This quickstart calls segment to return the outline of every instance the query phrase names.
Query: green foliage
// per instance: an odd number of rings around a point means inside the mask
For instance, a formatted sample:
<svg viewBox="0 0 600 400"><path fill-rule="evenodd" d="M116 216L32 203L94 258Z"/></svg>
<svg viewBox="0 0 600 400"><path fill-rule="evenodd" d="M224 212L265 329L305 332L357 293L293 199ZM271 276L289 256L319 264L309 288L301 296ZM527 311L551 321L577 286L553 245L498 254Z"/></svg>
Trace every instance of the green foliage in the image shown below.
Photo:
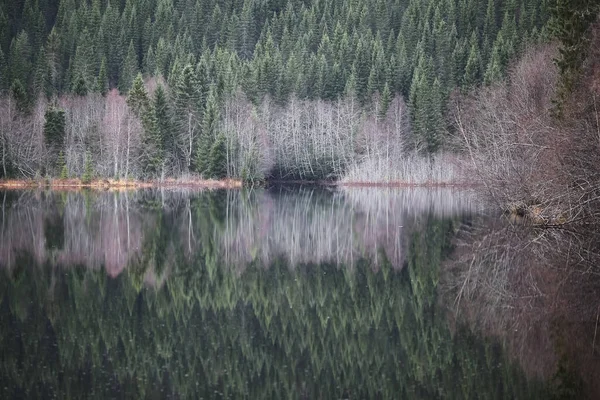
<svg viewBox="0 0 600 400"><path fill-rule="evenodd" d="M380 117L385 117L386 114L389 108L391 101L391 94L390 89L387 83L386 83L382 92L380 102Z"/></svg>
<svg viewBox="0 0 600 400"><path fill-rule="evenodd" d="M153 106L156 116L158 132L161 139L161 145L166 154L178 155L178 149L176 133L174 125L172 112L167 94L163 86L159 84L154 94Z"/></svg>
<svg viewBox="0 0 600 400"><path fill-rule="evenodd" d="M86 81L84 77L82 76L78 76L75 80L73 84L73 92L77 95L82 97L87 95L88 93L88 86Z"/></svg>
<svg viewBox="0 0 600 400"><path fill-rule="evenodd" d="M64 144L66 122L65 117L65 110L51 106L47 109L45 113L44 136L47 146L61 148Z"/></svg>
<svg viewBox="0 0 600 400"><path fill-rule="evenodd" d="M149 106L149 99L148 95L143 79L142 74L139 72L133 81L127 97L127 102L129 106L135 115L141 118L148 108Z"/></svg>
<svg viewBox="0 0 600 400"><path fill-rule="evenodd" d="M138 63L133 41L130 41L127 52L122 64L121 71L119 78L119 88L121 92L126 93L129 91L135 79L138 74Z"/></svg>
<svg viewBox="0 0 600 400"><path fill-rule="evenodd" d="M32 51L29 39L29 35L25 31L21 31L11 42L8 60L10 77L12 81L19 81L23 86L24 90L28 90L32 75Z"/></svg>
<svg viewBox="0 0 600 400"><path fill-rule="evenodd" d="M600 4L594 0L556 0L554 5L551 9L552 18L551 27L554 36L560 41L561 45L559 51L560 56L556 61L560 75L560 83L558 88L557 107L559 112L567 95L571 92L578 77L581 65L586 56L589 40L588 29L591 24L596 18L600 10Z"/></svg>
<svg viewBox="0 0 600 400"><path fill-rule="evenodd" d="M104 96L108 93L109 87L106 57L103 57L101 63L95 86L94 91Z"/></svg>
<svg viewBox="0 0 600 400"><path fill-rule="evenodd" d="M210 160L210 177L216 179L223 179L227 177L227 145L225 136L223 134L219 134L214 142L211 147L209 156Z"/></svg>
<svg viewBox="0 0 600 400"><path fill-rule="evenodd" d="M471 0L379 0L367 5L354 2L299 0L263 2L245 0L225 4L211 0L125 0L119 1L43 0L23 0L16 5L9 2L0 11L0 81L0 90L18 79L29 96L44 93L48 97L70 91L82 95L91 92L106 94L110 87L118 87L121 93L128 93L141 69L147 77L166 77L172 92L173 127L193 138L193 154L184 157L188 168L192 167L201 134L209 87L214 87L218 106L230 94L241 88L256 106L266 94L278 105L284 105L290 97L334 100L351 93L365 109L371 108L375 92L382 96L387 84L391 99L398 93L408 99L414 82L420 81L430 89L437 78L439 82L441 109L454 87L473 88L484 82L490 84L503 76L510 60L547 27L549 2L496 0L477 1ZM585 45L585 31L597 9L594 0L558 0L553 12L556 35L565 44L559 63L566 87L582 56ZM413 101L412 120L438 119L437 109L419 109L429 103L425 100L420 107ZM424 80L418 68L422 57L428 62L429 74ZM417 129L416 138L423 134Z"/></svg>
<svg viewBox="0 0 600 400"><path fill-rule="evenodd" d="M465 88L471 88L481 81L481 57L480 52L475 34L473 34L471 38L470 45L470 50L465 69L465 73L462 81Z"/></svg>
<svg viewBox="0 0 600 400"><path fill-rule="evenodd" d="M206 107L202 121L200 136L197 142L196 159L195 164L197 172L204 176L209 177L212 171L211 164L211 148L217 135L217 131L219 119L219 112L216 94L213 87L209 91L205 107Z"/></svg>
<svg viewBox="0 0 600 400"><path fill-rule="evenodd" d="M142 122L144 129L144 134L142 140L143 155L142 160L142 167L144 170L146 175L154 177L160 175L162 165L164 160L163 143L159 124L155 108L153 104L149 104L143 111Z"/></svg>
<svg viewBox="0 0 600 400"><path fill-rule="evenodd" d="M82 176L81 180L83 184L87 184L91 183L94 178L94 173L93 162L92 157L90 152L86 152L84 168L84 172Z"/></svg>
<svg viewBox="0 0 600 400"><path fill-rule="evenodd" d="M62 151L59 154L57 165L59 167L60 173L59 178L62 179L67 179L69 178L68 169L64 155Z"/></svg>
<svg viewBox="0 0 600 400"><path fill-rule="evenodd" d="M16 79L18 80L14 80L11 86L10 91L11 97L15 100L17 110L25 113L29 112L30 108L30 103L28 94L27 94L23 85L20 80Z"/></svg>

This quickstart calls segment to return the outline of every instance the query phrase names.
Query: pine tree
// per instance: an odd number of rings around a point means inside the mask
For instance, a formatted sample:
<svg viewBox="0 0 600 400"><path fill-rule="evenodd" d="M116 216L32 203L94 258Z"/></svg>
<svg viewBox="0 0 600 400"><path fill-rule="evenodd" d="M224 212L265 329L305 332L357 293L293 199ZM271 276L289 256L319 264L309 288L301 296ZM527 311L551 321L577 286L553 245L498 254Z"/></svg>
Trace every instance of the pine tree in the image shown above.
<svg viewBox="0 0 600 400"><path fill-rule="evenodd" d="M73 88L72 89L75 94L82 97L87 96L88 92L88 88L87 83L84 77L79 75L80 76L77 76L73 84Z"/></svg>
<svg viewBox="0 0 600 400"><path fill-rule="evenodd" d="M141 160L142 168L147 176L154 177L160 175L164 159L164 154L159 124L155 109L153 104L149 104L143 111L142 118L142 124L144 129L144 133L142 139L142 158Z"/></svg>
<svg viewBox="0 0 600 400"><path fill-rule="evenodd" d="M49 91L52 93L57 93L61 90L60 79L63 68L61 61L61 43L56 28L53 28L48 36L45 47L48 67L48 85L50 86Z"/></svg>
<svg viewBox="0 0 600 400"><path fill-rule="evenodd" d="M69 179L68 168L64 155L62 151L59 152L59 153L57 165L60 172L59 178L64 180L64 179Z"/></svg>
<svg viewBox="0 0 600 400"><path fill-rule="evenodd" d="M161 140L163 150L165 154L165 158L172 157L179 157L178 151L177 140L173 123L173 118L166 92L161 84L159 84L154 94L153 104L156 115L158 130Z"/></svg>
<svg viewBox="0 0 600 400"><path fill-rule="evenodd" d="M94 173L93 162L91 153L88 150L85 155L84 172L82 176L81 181L83 184L87 184L91 183L94 178Z"/></svg>
<svg viewBox="0 0 600 400"><path fill-rule="evenodd" d="M128 94L127 103L135 115L141 119L143 114L145 113L149 106L149 100L147 91L145 87L142 75L138 73L133 82L130 89Z"/></svg>
<svg viewBox="0 0 600 400"><path fill-rule="evenodd" d="M14 81L18 80L22 84L25 91L29 85L30 79L32 75L32 53L28 35L25 31L21 31L12 42L10 47L9 64L10 79Z"/></svg>
<svg viewBox="0 0 600 400"><path fill-rule="evenodd" d="M481 80L481 58L479 48L473 34L471 42L471 46L469 55L465 69L465 72L463 80L463 86L466 88L470 88L478 84Z"/></svg>
<svg viewBox="0 0 600 400"><path fill-rule="evenodd" d="M127 54L125 58L121 69L121 73L119 81L119 90L124 93L129 91L135 78L138 73L138 66L137 55L134 47L133 40L131 40L128 47Z"/></svg>
<svg viewBox="0 0 600 400"><path fill-rule="evenodd" d="M55 159L57 153L58 151L62 157L62 149L64 146L65 130L66 124L65 111L61 109L53 107L49 107L45 112L44 137L46 145L50 151L50 156L48 168L57 172L62 173L62 169L66 166L63 159Z"/></svg>
<svg viewBox="0 0 600 400"><path fill-rule="evenodd" d="M211 170L211 165L210 154L211 148L216 136L217 127L219 120L219 114L216 94L214 88L210 88L206 102L205 110L202 121L202 127L199 139L197 143L196 160L196 171L204 176L210 176Z"/></svg>
<svg viewBox="0 0 600 400"><path fill-rule="evenodd" d="M44 134L44 138L47 146L55 149L62 148L64 144L66 121L64 110L52 106L47 109L45 113Z"/></svg>
<svg viewBox="0 0 600 400"><path fill-rule="evenodd" d="M494 45L491 57L488 66L484 75L484 81L485 85L489 85L502 79L503 75L503 68L501 55L499 46Z"/></svg>
<svg viewBox="0 0 600 400"><path fill-rule="evenodd" d="M107 64L106 57L103 57L101 63L95 86L94 91L104 96L108 93L109 87L108 77Z"/></svg>
<svg viewBox="0 0 600 400"><path fill-rule="evenodd" d="M1 46L0 49L0 93L1 93L6 89L8 80L7 73L7 69L5 57L4 52L3 53Z"/></svg>
<svg viewBox="0 0 600 400"><path fill-rule="evenodd" d="M558 91L558 110L562 107L562 103L566 97L572 90L578 76L580 67L586 55L589 42L589 38L587 34L589 26L596 18L600 10L600 4L595 0L556 0L555 7L551 8L553 20L552 31L554 35L561 43L557 65L559 69L560 79Z"/></svg>
<svg viewBox="0 0 600 400"><path fill-rule="evenodd" d="M28 113L30 110L30 101L24 86L23 85L20 80L17 79L13 81L11 86L10 91L12 97L15 101L17 110L24 113Z"/></svg>
<svg viewBox="0 0 600 400"><path fill-rule="evenodd" d="M37 59L34 75L32 88L32 92L35 97L42 95L44 95L49 99L52 95L52 88L50 84L50 72L47 57L43 46Z"/></svg>
<svg viewBox="0 0 600 400"><path fill-rule="evenodd" d="M211 147L209 156L210 160L210 177L216 179L223 179L227 177L227 148L225 136L223 134L219 134L214 142Z"/></svg>
<svg viewBox="0 0 600 400"><path fill-rule="evenodd" d="M79 38L73 61L73 65L72 70L77 79L85 79L86 87L90 88L93 87L95 80L96 57L93 45L93 41L91 35L87 29L84 29Z"/></svg>
<svg viewBox="0 0 600 400"><path fill-rule="evenodd" d="M380 98L380 117L383 118L385 117L389 108L392 99L390 89L388 83L385 83L385 85Z"/></svg>

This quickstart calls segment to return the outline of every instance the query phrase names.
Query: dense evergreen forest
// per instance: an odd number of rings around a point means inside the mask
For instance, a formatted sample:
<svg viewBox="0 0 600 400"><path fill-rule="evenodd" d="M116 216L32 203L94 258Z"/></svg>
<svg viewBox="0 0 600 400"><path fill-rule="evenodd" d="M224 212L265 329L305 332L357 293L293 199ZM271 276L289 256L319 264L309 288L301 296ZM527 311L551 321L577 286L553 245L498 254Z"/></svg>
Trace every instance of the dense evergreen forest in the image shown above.
<svg viewBox="0 0 600 400"><path fill-rule="evenodd" d="M49 176L76 177L152 178L198 174L204 177L258 179L269 177L312 179L342 177L350 170L378 159L379 169L398 169L398 160L409 150L434 155L445 141L447 104L454 91L470 89L502 80L512 60L533 44L546 41L553 2L546 0L379 0L366 2L319 0L0 0L0 88L4 94L0 106L0 144L2 148L2 175L21 177Z"/></svg>

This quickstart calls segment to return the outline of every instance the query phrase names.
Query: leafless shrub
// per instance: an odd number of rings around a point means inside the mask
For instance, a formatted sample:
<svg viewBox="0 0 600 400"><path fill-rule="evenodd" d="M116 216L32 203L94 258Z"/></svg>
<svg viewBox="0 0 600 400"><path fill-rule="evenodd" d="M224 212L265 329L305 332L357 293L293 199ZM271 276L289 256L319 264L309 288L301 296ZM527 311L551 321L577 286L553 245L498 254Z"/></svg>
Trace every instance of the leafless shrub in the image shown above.
<svg viewBox="0 0 600 400"><path fill-rule="evenodd" d="M509 74L507 81L477 91L468 96L455 95L452 104L452 117L459 145L468 156L469 162L465 167L469 176L475 177L488 191L492 199L502 206L518 200L528 204L537 204L548 199L554 199L553 194L561 184L551 173L556 167L557 155L560 144L556 142L555 130L550 112L556 75L556 71L552 61L554 53L553 47L546 47L540 50L527 52Z"/></svg>
<svg viewBox="0 0 600 400"><path fill-rule="evenodd" d="M598 88L593 84L596 65L590 60L579 84L567 102L562 119L553 114L553 102L557 73L553 61L557 48L549 45L527 52L511 70L506 81L478 91L468 96L455 95L452 105L452 117L458 145L470 159L465 169L486 189L490 199L503 208L530 215L537 224L552 225L588 221L600 217L600 168L597 161L600 150L600 139L598 104ZM594 43L600 43L597 34Z"/></svg>

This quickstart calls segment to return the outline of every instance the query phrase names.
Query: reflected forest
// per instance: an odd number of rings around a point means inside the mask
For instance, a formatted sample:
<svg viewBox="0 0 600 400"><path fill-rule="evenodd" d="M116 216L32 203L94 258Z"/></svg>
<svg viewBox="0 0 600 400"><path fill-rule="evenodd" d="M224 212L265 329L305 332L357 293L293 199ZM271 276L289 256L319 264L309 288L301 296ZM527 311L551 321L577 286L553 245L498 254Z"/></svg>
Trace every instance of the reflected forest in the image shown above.
<svg viewBox="0 0 600 400"><path fill-rule="evenodd" d="M131 193L2 192L0 309L1 349L0 381L3 398L45 397L144 398L482 398L545 398L548 388L542 376L531 375L504 350L503 342L493 337L479 337L453 318L441 287L443 261L452 250L454 233L465 223L472 223L477 204L463 193L443 190L300 189L273 188L257 191L169 192L149 190Z"/></svg>

